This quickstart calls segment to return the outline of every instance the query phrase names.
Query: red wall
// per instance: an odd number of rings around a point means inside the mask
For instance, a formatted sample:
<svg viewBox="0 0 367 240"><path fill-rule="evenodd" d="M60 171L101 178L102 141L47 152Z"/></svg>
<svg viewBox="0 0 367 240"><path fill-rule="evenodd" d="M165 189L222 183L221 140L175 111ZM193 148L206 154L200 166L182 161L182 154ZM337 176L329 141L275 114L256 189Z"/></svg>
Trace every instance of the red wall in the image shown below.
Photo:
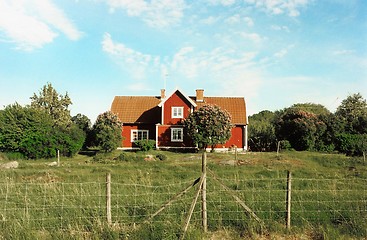
<svg viewBox="0 0 367 240"><path fill-rule="evenodd" d="M174 125L176 126L164 125L160 125L158 129L158 147L193 147L193 145L189 139L187 138L185 132L183 142L171 142L171 127L182 127L180 126Z"/></svg>
<svg viewBox="0 0 367 240"><path fill-rule="evenodd" d="M243 146L243 126L237 126L233 128L231 132L232 134L231 138L224 144L214 146L216 147L214 148L224 148L222 147L229 148L235 146L239 147L237 148L242 148Z"/></svg>
<svg viewBox="0 0 367 240"><path fill-rule="evenodd" d="M186 100L184 96L183 96L178 92L174 93L169 99L167 99L164 105L164 122L161 124L171 125L181 123L179 122L183 119L179 118L172 118L172 107L184 107L183 113L184 113L182 117L187 118L191 112L191 104Z"/></svg>
<svg viewBox="0 0 367 240"><path fill-rule="evenodd" d="M123 138L122 143L122 147L126 148L126 147L130 148L131 147L135 147L131 141L131 130L149 130L149 139L155 140L156 132L156 127L154 124L148 125L138 125L128 124L124 124L122 130L122 134Z"/></svg>

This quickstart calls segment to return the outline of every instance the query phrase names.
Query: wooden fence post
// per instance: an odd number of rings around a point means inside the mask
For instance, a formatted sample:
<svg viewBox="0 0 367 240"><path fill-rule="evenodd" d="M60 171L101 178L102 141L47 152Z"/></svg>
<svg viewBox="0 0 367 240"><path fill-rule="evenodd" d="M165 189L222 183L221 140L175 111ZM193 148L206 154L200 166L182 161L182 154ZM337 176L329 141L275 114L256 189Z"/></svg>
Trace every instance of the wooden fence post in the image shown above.
<svg viewBox="0 0 367 240"><path fill-rule="evenodd" d="M207 156L206 151L204 151L202 157L202 171L203 181L201 189L202 189L202 224L204 232L207 232L207 214L206 195L206 170Z"/></svg>
<svg viewBox="0 0 367 240"><path fill-rule="evenodd" d="M59 168L60 164L60 151L61 150L57 149L57 165Z"/></svg>
<svg viewBox="0 0 367 240"><path fill-rule="evenodd" d="M110 224L112 223L111 210L111 173L107 173L106 178L106 209L107 223Z"/></svg>
<svg viewBox="0 0 367 240"><path fill-rule="evenodd" d="M292 176L290 171L288 171L287 174L287 187L286 204L286 213L287 211L286 220L286 226L289 231L291 227L291 190Z"/></svg>

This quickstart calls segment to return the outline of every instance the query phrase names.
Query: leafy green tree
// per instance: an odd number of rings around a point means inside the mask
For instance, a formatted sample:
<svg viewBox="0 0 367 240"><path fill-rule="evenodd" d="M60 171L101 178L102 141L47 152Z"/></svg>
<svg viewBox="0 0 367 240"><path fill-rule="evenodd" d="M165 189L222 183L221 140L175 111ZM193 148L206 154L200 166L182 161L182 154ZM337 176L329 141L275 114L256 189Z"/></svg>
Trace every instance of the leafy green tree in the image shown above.
<svg viewBox="0 0 367 240"><path fill-rule="evenodd" d="M301 110L303 111L312 113L318 115L327 115L331 113L326 107L320 104L310 103L296 103L298 104L294 104L289 108L291 108L295 110Z"/></svg>
<svg viewBox="0 0 367 240"><path fill-rule="evenodd" d="M341 129L335 134L336 143L335 144L338 151L345 153L348 155L360 155L365 154L366 150L366 146L367 124L367 103L360 93L356 93L349 96L341 102L340 106L336 109L335 115L336 121L342 125Z"/></svg>
<svg viewBox="0 0 367 240"><path fill-rule="evenodd" d="M72 117L71 120L74 123L82 130L86 133L90 130L92 125L90 119L86 116L82 114L78 113L78 114Z"/></svg>
<svg viewBox="0 0 367 240"><path fill-rule="evenodd" d="M275 124L277 138L280 140L288 140L293 148L298 151L309 150L314 150L316 147L316 143L318 139L326 130L326 124L320 120L318 116L314 113L308 112L291 107L279 112Z"/></svg>
<svg viewBox="0 0 367 240"><path fill-rule="evenodd" d="M205 149L209 146L213 146L217 144L223 144L230 139L231 135L231 130L233 126L231 122L231 115L227 111L222 109L218 106L214 105L205 105L200 108L189 115L187 119L185 119L183 123L187 134L192 140L201 149Z"/></svg>
<svg viewBox="0 0 367 240"><path fill-rule="evenodd" d="M95 138L95 144L99 147L106 152L110 152L114 150L121 144L122 138L122 124L116 115L110 111L108 111L99 115L93 127L92 131Z"/></svg>
<svg viewBox="0 0 367 240"><path fill-rule="evenodd" d="M71 122L70 110L68 108L72 103L67 93L63 97L63 95L57 93L57 92L53 87L51 83L47 83L41 90L38 95L34 93L34 94L31 98L31 106L32 108L44 110L45 112L51 116L54 121L55 125L60 126L68 126Z"/></svg>
<svg viewBox="0 0 367 240"><path fill-rule="evenodd" d="M67 94L64 96L58 94L51 84L46 84L37 96L35 93L31 99L31 105L23 107L16 103L8 106L0 112L0 151L14 152L18 152L24 155L25 157L34 159L39 158L48 158L56 156L56 151L60 150L61 155L67 156L71 156L77 153L81 148L85 140L85 135L81 129L75 124L71 120L70 112L67 107L72 103Z"/></svg>
<svg viewBox="0 0 367 240"><path fill-rule="evenodd" d="M86 116L79 113L78 114L72 117L71 120L71 121L79 127L84 133L86 137L84 142L83 145L83 149L85 149L89 146L92 146L93 137L92 126L90 119Z"/></svg>
<svg viewBox="0 0 367 240"><path fill-rule="evenodd" d="M249 146L252 151L272 151L276 150L276 141L275 128L273 123L275 115L272 111L265 110L251 116L249 116Z"/></svg>
<svg viewBox="0 0 367 240"><path fill-rule="evenodd" d="M362 134L367 133L367 127L366 129L367 121L367 104L366 99L364 99L360 93L356 93L358 94L353 94L349 96L341 102L340 106L336 110L335 114L338 120L342 122L345 126L344 127L344 131L348 133L357 134Z"/></svg>

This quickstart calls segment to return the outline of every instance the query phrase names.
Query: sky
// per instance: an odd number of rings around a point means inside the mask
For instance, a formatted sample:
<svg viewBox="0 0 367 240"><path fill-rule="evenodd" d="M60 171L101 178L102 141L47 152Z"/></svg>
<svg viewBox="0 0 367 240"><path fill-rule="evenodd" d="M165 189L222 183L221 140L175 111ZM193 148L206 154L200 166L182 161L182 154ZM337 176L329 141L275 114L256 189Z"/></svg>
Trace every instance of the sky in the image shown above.
<svg viewBox="0 0 367 240"><path fill-rule="evenodd" d="M73 103L69 108L73 116L79 113L86 115L94 122L98 114L108 111L115 96L158 96L164 87L169 94L178 88L186 95L193 96L196 89L204 89L204 96L226 96L245 97L249 116L264 110L276 111L300 102L321 104L333 112L347 96L358 92L367 99L367 1L363 0L0 0L0 109L16 102L22 105L30 104L30 97L38 93L48 82L62 95L68 94Z"/></svg>

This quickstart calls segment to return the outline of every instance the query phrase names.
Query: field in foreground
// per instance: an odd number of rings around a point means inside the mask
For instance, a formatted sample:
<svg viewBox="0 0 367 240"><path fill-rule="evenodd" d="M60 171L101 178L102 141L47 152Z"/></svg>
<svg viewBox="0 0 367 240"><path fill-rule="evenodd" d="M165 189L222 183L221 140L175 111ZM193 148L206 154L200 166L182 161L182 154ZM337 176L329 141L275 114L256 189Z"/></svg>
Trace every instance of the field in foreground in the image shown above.
<svg viewBox="0 0 367 240"><path fill-rule="evenodd" d="M151 218L152 214L193 183L201 174L201 153L149 152L152 157L162 153L167 156L167 160L143 161L148 153L124 153L117 151L111 154L92 156L79 155L72 159L62 158L59 167L47 165L54 160L21 160L19 168L11 170L0 170L0 239L174 239L181 237L189 209L198 190L196 185L189 190L157 215ZM367 168L362 158L352 158L341 155L304 152L284 152L278 156L274 153L249 153L236 155L232 153L208 153L208 168L214 175L208 173L207 188L208 234L201 231L201 214L200 201L196 204L185 239L356 239L365 239L367 235ZM292 171L291 227L289 231L285 228L286 204L287 171ZM106 195L106 173L111 173L111 224L107 224ZM241 202L251 209L250 213L241 206Z"/></svg>

